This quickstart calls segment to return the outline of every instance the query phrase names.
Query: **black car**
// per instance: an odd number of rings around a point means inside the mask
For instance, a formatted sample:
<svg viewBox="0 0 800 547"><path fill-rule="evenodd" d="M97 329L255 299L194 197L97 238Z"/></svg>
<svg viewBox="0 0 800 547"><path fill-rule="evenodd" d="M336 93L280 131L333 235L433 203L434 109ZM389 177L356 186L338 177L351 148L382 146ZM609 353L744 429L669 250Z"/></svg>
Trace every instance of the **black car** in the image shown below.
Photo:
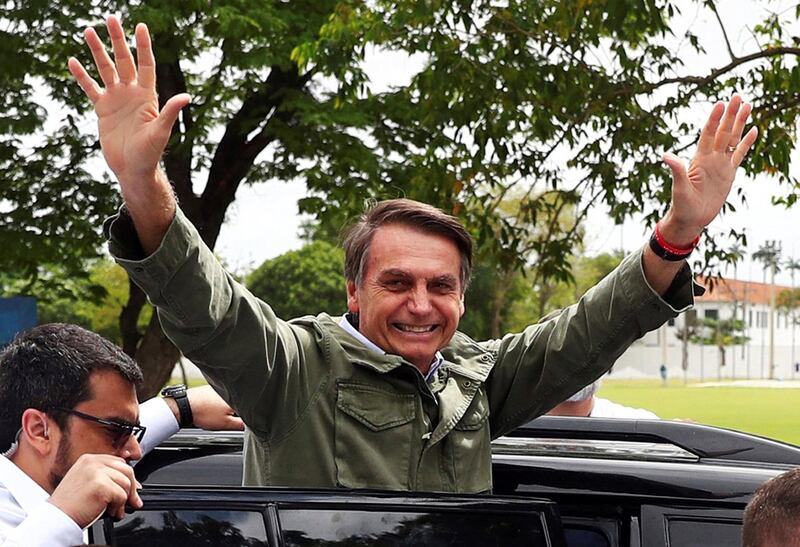
<svg viewBox="0 0 800 547"><path fill-rule="evenodd" d="M114 545L168 545L365 546L455 545L606 547L711 547L740 545L742 511L757 487L769 478L800 464L800 448L743 433L685 422L542 417L493 443L494 494L490 496L474 496L362 491L240 487L243 434L183 431L146 456L135 468L138 479L145 485L142 496L146 506L117 524L106 517L91 527L92 541Z"/></svg>

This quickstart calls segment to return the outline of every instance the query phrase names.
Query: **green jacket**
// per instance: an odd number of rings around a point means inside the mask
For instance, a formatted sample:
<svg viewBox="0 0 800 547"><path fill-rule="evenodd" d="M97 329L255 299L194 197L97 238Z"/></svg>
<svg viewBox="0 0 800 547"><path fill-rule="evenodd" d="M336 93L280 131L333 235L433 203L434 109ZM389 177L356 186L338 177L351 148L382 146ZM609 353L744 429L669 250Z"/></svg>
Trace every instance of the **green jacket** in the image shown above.
<svg viewBox="0 0 800 547"><path fill-rule="evenodd" d="M685 271L673 285L671 306L648 287L641 268L641 252L627 257L617 270L559 316L498 340L477 343L459 332L441 352L445 360L435 381L428 384L417 369L398 355L380 355L365 347L325 314L284 321L225 272L180 210L158 250L144 260L130 220L124 213L109 220L106 227L112 253L154 303L165 332L246 422L244 485L330 486L480 493L492 489L490 442L545 412L604 373L632 342L692 304L691 276Z"/></svg>

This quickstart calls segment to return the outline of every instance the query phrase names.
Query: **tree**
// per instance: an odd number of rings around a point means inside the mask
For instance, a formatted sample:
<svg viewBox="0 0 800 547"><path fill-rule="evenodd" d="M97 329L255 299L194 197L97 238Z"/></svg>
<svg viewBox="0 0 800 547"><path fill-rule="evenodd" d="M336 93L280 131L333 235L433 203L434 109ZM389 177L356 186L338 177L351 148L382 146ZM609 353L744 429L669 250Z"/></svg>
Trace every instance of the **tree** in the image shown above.
<svg viewBox="0 0 800 547"><path fill-rule="evenodd" d="M764 283L766 283L766 276L768 271L770 274L770 288L769 292L770 296L769 331L769 378L773 380L776 367L774 357L774 317L776 305L775 282L775 275L779 269L781 254L780 246L774 241L767 241L764 245L760 246L758 250L752 254L752 258L757 261L761 262L764 266ZM762 338L762 367L763 365L763 340Z"/></svg>
<svg viewBox="0 0 800 547"><path fill-rule="evenodd" d="M763 46L741 53L726 41L731 61L702 73L682 63L688 53L704 54L702 38L692 33L672 37L669 26L679 9L716 11L713 1L621 0L593 2L541 0L504 5L482 0L425 3L414 0L365 2L220 0L212 2L30 1L3 4L0 52L8 69L1 76L5 106L0 115L0 165L9 184L0 213L0 242L15 250L1 257L0 270L19 272L34 279L49 263L79 274L85 258L97 256L100 237L93 229L114 208L113 189L104 178L88 174L99 153L85 113L88 106L63 67L70 54L91 65L81 44L79 24L100 22L102 13L118 12L128 22L144 20L153 32L161 100L186 90L195 98L177 125L163 163L183 209L212 249L226 213L240 185L302 177L310 193L299 205L318 220L321 234L332 234L370 198L404 195L432 203L461 216L477 238L480 256L514 261L520 269L534 264L544 279L568 276L567 255L582 239L579 227L590 207L603 203L617 222L640 210L652 221L662 213L670 191L667 170L660 164L660 150L684 151L692 147L697 131L683 117L700 102L725 97L734 87L756 99L756 121L763 135L745 168L752 173L769 172L790 185L796 181L788 171L799 101L793 90L800 71L794 61L798 51L786 33L788 13L772 15L751 30ZM120 320L123 348L140 362L146 377L140 396L153 395L165 380L178 354L153 319L142 332L138 325L146 297L132 284ZM425 56L424 68L407 83L382 91L365 74L363 60L375 48ZM554 227L565 207L576 207L574 226L529 242L529 226ZM505 197L512 189L533 197L515 216L496 215ZM709 238L704 261L713 267L715 258L716 238ZM793 204L797 194L788 191L783 202Z"/></svg>
<svg viewBox="0 0 800 547"><path fill-rule="evenodd" d="M246 284L253 293L270 304L277 316L288 319L305 315L327 312L333 314L342 314L346 312L346 288L343 275L344 265L344 254L341 249L322 241L316 241L308 244L296 251L291 251L265 262L247 276Z"/></svg>
<svg viewBox="0 0 800 547"><path fill-rule="evenodd" d="M726 367L726 347L743 344L749 340L744 334L744 321L737 319L717 319L705 318L701 322L689 327L689 338L692 343L698 343L702 345L712 345L716 346L719 352L719 363L718 374L721 379L721 371Z"/></svg>
<svg viewBox="0 0 800 547"><path fill-rule="evenodd" d="M781 291L778 296L778 305L784 309L791 317L792 340L791 345L791 357L792 377L794 377L796 363L795 348L795 335L797 320L796 313L796 309L800 302L797 297L800 296L795 289L795 271L800 269L800 261L793 258L787 258L784 264L785 268L790 271L792 288L790 293L788 302L781 302L781 295L787 291Z"/></svg>

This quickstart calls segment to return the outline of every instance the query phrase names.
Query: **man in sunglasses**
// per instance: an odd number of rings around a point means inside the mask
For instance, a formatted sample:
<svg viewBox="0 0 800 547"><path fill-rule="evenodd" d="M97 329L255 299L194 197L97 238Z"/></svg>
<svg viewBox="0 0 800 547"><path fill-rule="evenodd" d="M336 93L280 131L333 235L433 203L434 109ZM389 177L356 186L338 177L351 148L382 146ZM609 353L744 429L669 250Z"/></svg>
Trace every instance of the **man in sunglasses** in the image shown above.
<svg viewBox="0 0 800 547"><path fill-rule="evenodd" d="M180 412L174 400L156 398L139 405L134 386L143 379L138 365L115 345L100 336L75 325L50 324L36 327L18 336L0 355L0 450L8 449L0 459L0 545L73 545L82 543L84 529L104 513L122 518L126 505L139 509L142 504L137 492L138 485L130 463L141 458L145 452L177 431ZM207 387L187 390L195 425L209 429L242 429L241 421L213 390Z"/></svg>

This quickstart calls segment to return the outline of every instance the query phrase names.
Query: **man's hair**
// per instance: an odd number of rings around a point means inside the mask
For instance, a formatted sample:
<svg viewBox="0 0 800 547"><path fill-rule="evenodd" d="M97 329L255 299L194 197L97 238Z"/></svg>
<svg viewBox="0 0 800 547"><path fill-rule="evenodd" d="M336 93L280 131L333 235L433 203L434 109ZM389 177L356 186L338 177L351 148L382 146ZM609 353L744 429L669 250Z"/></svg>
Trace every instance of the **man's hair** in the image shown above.
<svg viewBox="0 0 800 547"><path fill-rule="evenodd" d="M361 285L368 260L370 244L376 230L383 226L397 224L408 226L426 232L443 236L452 241L458 248L460 256L460 278L462 291L466 290L469 281L472 265L473 242L471 237L459 220L430 205L407 199L393 199L375 203L367 209L355 224L347 230L343 243L345 254L345 280L354 282L357 287Z"/></svg>
<svg viewBox="0 0 800 547"><path fill-rule="evenodd" d="M742 535L743 547L760 547L770 545L793 545L800 533L800 468L796 468L777 476L763 484L756 492L754 496L745 509L743 522Z"/></svg>
<svg viewBox="0 0 800 547"><path fill-rule="evenodd" d="M599 389L601 383L601 379L599 379L594 382L586 386L568 398L565 402L580 402L588 399L594 396Z"/></svg>
<svg viewBox="0 0 800 547"><path fill-rule="evenodd" d="M0 450L6 450L12 443L21 425L22 414L26 409L33 408L45 411L54 407L72 409L80 402L90 399L89 378L92 372L103 370L115 371L132 384L140 383L143 376L138 365L117 346L100 336L76 325L55 323L38 326L21 333L0 353ZM62 429L66 425L66 414L56 412L51 416Z"/></svg>

